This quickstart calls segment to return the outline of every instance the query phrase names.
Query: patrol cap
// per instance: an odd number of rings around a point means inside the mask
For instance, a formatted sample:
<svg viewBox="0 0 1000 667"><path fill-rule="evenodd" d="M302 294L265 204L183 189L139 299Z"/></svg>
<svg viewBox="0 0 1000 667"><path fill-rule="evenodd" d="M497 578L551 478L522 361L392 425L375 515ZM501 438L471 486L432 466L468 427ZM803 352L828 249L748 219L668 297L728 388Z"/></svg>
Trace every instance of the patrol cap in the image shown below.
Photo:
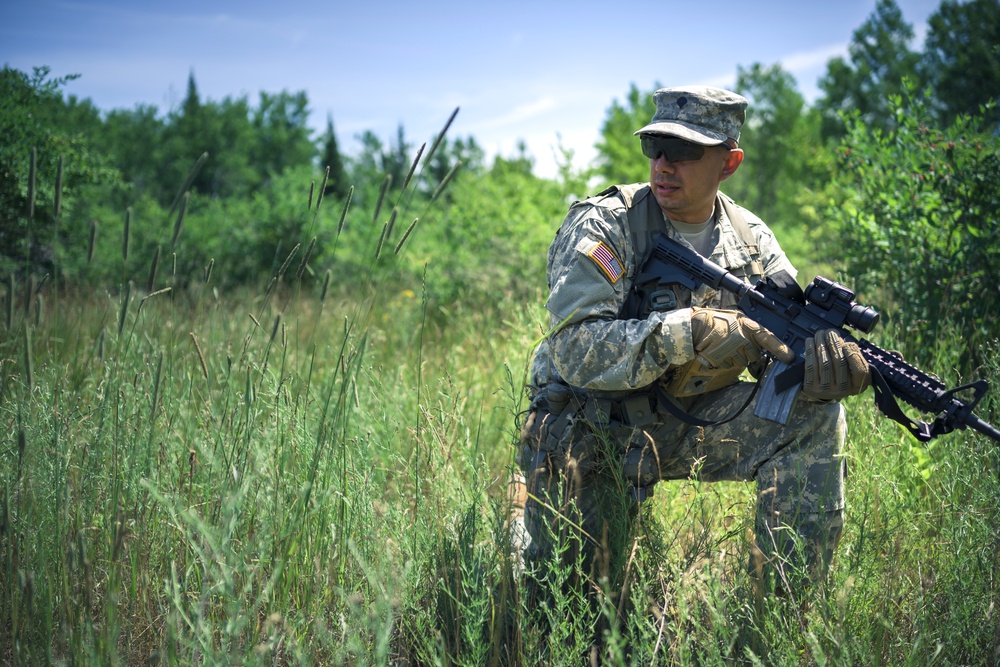
<svg viewBox="0 0 1000 667"><path fill-rule="evenodd" d="M660 89L654 93L656 110L651 122L633 134L672 135L700 145L718 145L729 139L738 140L746 116L747 100L742 96L722 89L704 86L688 86Z"/></svg>

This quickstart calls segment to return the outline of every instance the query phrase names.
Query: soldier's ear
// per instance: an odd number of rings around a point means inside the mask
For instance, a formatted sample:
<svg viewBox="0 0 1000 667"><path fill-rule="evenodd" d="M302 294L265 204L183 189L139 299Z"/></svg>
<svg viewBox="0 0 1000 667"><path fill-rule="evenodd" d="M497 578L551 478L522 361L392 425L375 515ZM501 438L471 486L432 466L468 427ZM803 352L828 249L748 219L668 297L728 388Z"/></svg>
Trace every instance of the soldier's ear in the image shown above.
<svg viewBox="0 0 1000 667"><path fill-rule="evenodd" d="M723 166L721 174L721 180L724 180L736 172L743 160L744 154L743 150L739 148L735 148L728 151Z"/></svg>

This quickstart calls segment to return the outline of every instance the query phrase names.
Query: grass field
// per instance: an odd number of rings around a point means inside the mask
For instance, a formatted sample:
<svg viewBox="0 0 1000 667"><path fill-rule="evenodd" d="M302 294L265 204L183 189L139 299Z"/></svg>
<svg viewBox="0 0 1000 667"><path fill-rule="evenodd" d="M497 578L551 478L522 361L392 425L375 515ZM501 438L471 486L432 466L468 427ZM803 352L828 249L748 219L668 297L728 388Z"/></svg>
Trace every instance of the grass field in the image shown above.
<svg viewBox="0 0 1000 667"><path fill-rule="evenodd" d="M835 665L986 665L1000 663L1000 459L995 442L962 431L923 446L875 411L870 393L849 401L848 525L828 584L799 600L773 599L755 608L746 571L754 489L744 484L661 483L644 516L616 591L595 607L569 592L540 607L529 604L510 559L505 491L513 460L516 414L525 408L521 387L531 346L543 333L542 295L530 305L500 295L494 304L427 304L420 285L400 285L371 276L302 287L294 258L268 290L219 293L209 279L182 290L147 293L133 287L101 293L48 284L25 301L26 287L8 283L6 321L0 346L2 520L0 531L0 658L5 664L393 664L492 665L496 664ZM961 343L943 341L937 371L945 373ZM978 411L995 422L999 412L996 387ZM998 377L1000 353L994 348L986 376ZM593 640L595 626L607 632L599 650Z"/></svg>

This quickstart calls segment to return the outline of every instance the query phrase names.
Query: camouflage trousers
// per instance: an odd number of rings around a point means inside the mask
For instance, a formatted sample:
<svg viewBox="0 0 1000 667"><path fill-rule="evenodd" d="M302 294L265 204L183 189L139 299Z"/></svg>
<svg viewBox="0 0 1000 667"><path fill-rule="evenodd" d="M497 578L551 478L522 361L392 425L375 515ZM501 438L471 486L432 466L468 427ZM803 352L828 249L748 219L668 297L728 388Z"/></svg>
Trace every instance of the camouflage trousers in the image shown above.
<svg viewBox="0 0 1000 667"><path fill-rule="evenodd" d="M528 492L521 529L522 563L529 568L555 555L583 562L584 575L595 579L623 554L615 553L614 545L624 545L638 510L637 490L645 490L662 480L755 481L757 488L755 537L750 560L751 572L761 575L767 570L805 572L813 582L826 574L843 527L845 463L841 452L846 438L846 416L840 403L817 403L798 397L785 426L753 416L753 403L737 417L724 424L698 427L658 410L654 399L648 419L626 420L614 403L587 396L576 398L562 411L551 410L543 399L530 414L523 430L519 459ZM752 395L753 383L738 383L682 402L688 413L708 422L727 418Z"/></svg>

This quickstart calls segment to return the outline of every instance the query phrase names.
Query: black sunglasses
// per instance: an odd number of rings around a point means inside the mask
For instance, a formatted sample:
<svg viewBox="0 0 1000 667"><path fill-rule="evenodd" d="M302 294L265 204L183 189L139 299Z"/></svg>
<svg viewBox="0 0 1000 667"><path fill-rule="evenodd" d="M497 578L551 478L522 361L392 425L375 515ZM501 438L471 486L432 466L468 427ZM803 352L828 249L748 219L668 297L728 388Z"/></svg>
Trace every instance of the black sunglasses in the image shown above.
<svg viewBox="0 0 1000 667"><path fill-rule="evenodd" d="M701 159L704 155L706 147L676 137L664 136L640 135L641 147L644 156L656 161L662 154L668 162L692 161Z"/></svg>

